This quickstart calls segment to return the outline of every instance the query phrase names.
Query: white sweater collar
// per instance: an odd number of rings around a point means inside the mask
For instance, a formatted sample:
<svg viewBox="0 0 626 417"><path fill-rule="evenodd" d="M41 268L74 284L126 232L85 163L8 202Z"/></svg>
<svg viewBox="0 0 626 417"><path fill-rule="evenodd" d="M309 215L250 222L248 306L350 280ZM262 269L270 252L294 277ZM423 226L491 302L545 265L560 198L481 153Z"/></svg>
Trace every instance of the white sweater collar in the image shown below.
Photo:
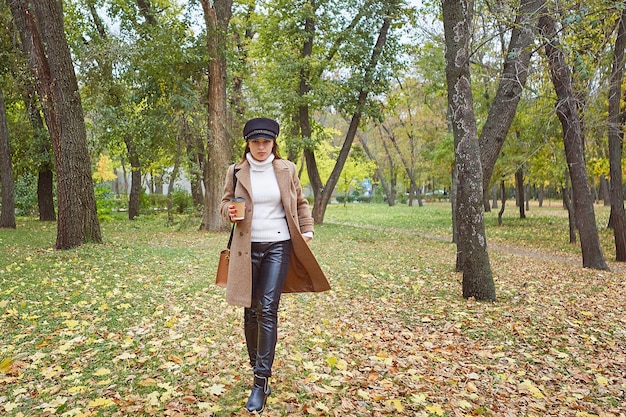
<svg viewBox="0 0 626 417"><path fill-rule="evenodd" d="M250 153L246 153L246 157L251 167L251 171L264 171L271 167L272 163L276 156L272 153L263 161L258 161L254 159Z"/></svg>

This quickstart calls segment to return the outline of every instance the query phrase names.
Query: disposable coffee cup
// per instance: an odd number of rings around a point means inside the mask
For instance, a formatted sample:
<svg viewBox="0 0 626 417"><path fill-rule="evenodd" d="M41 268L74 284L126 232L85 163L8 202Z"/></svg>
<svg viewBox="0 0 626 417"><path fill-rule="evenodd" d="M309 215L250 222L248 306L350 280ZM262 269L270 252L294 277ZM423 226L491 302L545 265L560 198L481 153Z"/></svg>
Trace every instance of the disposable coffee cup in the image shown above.
<svg viewBox="0 0 626 417"><path fill-rule="evenodd" d="M236 210L236 214L233 220L239 221L244 220L245 216L245 199L241 197L235 197L230 200L231 204L235 206Z"/></svg>

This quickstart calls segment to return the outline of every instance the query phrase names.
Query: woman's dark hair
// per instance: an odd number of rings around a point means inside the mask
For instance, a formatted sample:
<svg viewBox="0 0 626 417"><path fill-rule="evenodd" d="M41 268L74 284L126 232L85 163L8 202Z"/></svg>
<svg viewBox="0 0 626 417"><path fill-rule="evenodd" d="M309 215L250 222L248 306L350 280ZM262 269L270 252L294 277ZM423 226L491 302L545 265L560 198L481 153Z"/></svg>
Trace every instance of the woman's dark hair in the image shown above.
<svg viewBox="0 0 626 417"><path fill-rule="evenodd" d="M275 139L274 141L274 145L272 151L274 155L275 159L282 159L279 154L279 146ZM243 155L241 162L242 162L246 160L246 154L250 152L249 144L247 140L246 142L246 146L244 150Z"/></svg>

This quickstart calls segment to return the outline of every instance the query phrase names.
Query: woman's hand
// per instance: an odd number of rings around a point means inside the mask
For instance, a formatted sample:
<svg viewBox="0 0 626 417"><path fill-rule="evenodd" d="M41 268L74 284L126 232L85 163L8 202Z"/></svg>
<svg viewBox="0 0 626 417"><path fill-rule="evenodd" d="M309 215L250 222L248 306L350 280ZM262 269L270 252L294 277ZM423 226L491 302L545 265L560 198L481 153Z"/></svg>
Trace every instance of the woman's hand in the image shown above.
<svg viewBox="0 0 626 417"><path fill-rule="evenodd" d="M235 218L237 215L237 210L235 205L229 205L228 208L228 212L231 222L238 222L241 220L235 220Z"/></svg>
<svg viewBox="0 0 626 417"><path fill-rule="evenodd" d="M312 239L312 237L303 235L303 238L306 243L309 243Z"/></svg>

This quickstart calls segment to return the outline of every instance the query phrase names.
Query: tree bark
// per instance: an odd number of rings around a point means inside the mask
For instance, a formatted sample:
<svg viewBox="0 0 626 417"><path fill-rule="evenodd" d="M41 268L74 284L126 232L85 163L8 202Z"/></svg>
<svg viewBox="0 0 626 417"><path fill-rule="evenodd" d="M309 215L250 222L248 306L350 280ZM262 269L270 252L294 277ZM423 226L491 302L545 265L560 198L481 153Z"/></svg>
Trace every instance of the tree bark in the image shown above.
<svg viewBox="0 0 626 417"><path fill-rule="evenodd" d="M579 114L576 96L572 84L572 78L563 52L556 34L555 23L552 17L543 13L539 20L539 26L545 41L544 49L550 68L552 80L557 96L556 111L563 129L565 153L572 185L573 201L581 243L583 263L583 267L602 270L608 270L601 248L597 228L593 203L593 197L589 186L584 154L584 137L581 118Z"/></svg>
<svg viewBox="0 0 626 417"><path fill-rule="evenodd" d="M525 203L524 176L522 167L519 167L516 171L515 175L516 183L516 197L517 203L519 207L519 215L521 219L526 219L525 210Z"/></svg>
<svg viewBox="0 0 626 417"><path fill-rule="evenodd" d="M13 174L11 152L9 142L9 135L6 114L6 107L3 96L2 90L0 90L0 188L1 192L0 197L0 228L16 228L15 211L14 181Z"/></svg>
<svg viewBox="0 0 626 417"><path fill-rule="evenodd" d="M51 149L51 143L49 135L45 128L44 122L38 104L35 85L30 77L19 77L23 79L23 99L34 135L33 146L41 157L38 159L39 163L38 170L38 184L37 189L39 217L40 221L56 221L56 215L54 201L54 191L53 157ZM28 51L24 49L21 43L19 47L27 57Z"/></svg>
<svg viewBox="0 0 626 417"><path fill-rule="evenodd" d="M139 155L134 142L131 137L126 137L125 140L131 171L131 182L129 196L128 219L132 220L140 214L141 196L141 169Z"/></svg>
<svg viewBox="0 0 626 417"><path fill-rule="evenodd" d="M537 27L538 12L545 6L545 0L522 0L511 36L509 47L497 92L479 139L480 153L483 175L483 184L485 211L489 211L488 188L495 165L506 137L516 113L517 107L528 77L530 62L533 51L532 45Z"/></svg>
<svg viewBox="0 0 626 417"><path fill-rule="evenodd" d="M77 82L71 57L64 31L61 3L55 0L42 0L35 2L29 2L25 0L10 0L9 5L20 32L20 38L28 53L30 65L36 77L38 94L41 99L54 153L57 179L58 218L56 248L67 249L88 242L102 243L100 227L97 214L93 182L91 175L91 163L87 145L83 112Z"/></svg>
<svg viewBox="0 0 626 417"><path fill-rule="evenodd" d="M54 181L53 171L48 167L42 166L38 174L38 181L37 190L39 214L39 221L56 221L56 215L53 198L54 191L53 187Z"/></svg>
<svg viewBox="0 0 626 417"><path fill-rule="evenodd" d="M456 214L458 233L457 251L461 258L461 268L463 275L463 297L468 298L472 297L481 301L495 301L496 297L494 283L489 260L484 223L483 188L483 179L475 116L474 116L469 64L470 24L472 16L472 3L468 0L442 0L446 51L446 73L448 96L448 103L455 141L455 163L458 175L456 205Z"/></svg>
<svg viewBox="0 0 626 417"><path fill-rule="evenodd" d="M209 61L208 68L209 83L208 100L208 120L209 134L204 172L204 182L205 186L204 207L200 230L211 231L218 231L225 230L227 226L222 219L219 210L227 167L231 161L232 155L229 130L227 124L226 73L225 39L232 12L232 0L201 0L207 32L207 48Z"/></svg>
<svg viewBox="0 0 626 417"><path fill-rule="evenodd" d="M501 226L502 224L502 217L505 210L506 198L506 193L505 184L504 180L500 180L500 185L502 200L501 208L498 213L498 225Z"/></svg>
<svg viewBox="0 0 626 417"><path fill-rule="evenodd" d="M626 47L626 10L623 10L618 25L609 90L608 129L610 176L611 225L613 229L617 262L626 262L626 216L624 208L624 202L622 172L622 160L624 133L623 114L620 108L622 100L622 93L621 86L624 80L624 51Z"/></svg>

